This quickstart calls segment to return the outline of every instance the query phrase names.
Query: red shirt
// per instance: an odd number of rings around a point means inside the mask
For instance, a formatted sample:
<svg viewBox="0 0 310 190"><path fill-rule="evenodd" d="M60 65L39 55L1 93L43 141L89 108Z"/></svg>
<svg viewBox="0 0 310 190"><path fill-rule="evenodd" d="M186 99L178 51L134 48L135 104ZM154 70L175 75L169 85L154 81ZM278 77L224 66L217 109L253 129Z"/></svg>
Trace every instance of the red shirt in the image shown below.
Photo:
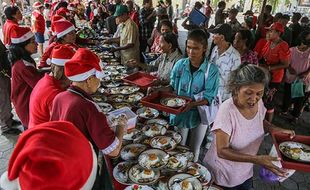
<svg viewBox="0 0 310 190"><path fill-rule="evenodd" d="M105 154L108 154L115 150L119 144L119 141L109 126L107 122L106 116L104 115L99 107L92 99L88 94L81 89L77 87L71 86L68 90L61 93L56 96L54 100L53 105L51 116L51 121L56 121L63 120L72 122L88 139L88 140Z"/></svg>
<svg viewBox="0 0 310 190"><path fill-rule="evenodd" d="M3 42L6 47L11 44L11 35L13 30L19 26L17 22L7 19L4 25L3 26Z"/></svg>
<svg viewBox="0 0 310 190"><path fill-rule="evenodd" d="M45 21L44 17L42 13L39 12L41 11L35 10L32 13L33 31L41 34L44 34L45 30Z"/></svg>
<svg viewBox="0 0 310 190"><path fill-rule="evenodd" d="M29 110L29 128L31 128L39 124L47 122L50 120L50 114L52 110L52 104L54 99L56 95L65 90L61 86L60 81L56 79L48 74L44 74L46 75L37 83L32 92L30 97Z"/></svg>
<svg viewBox="0 0 310 190"><path fill-rule="evenodd" d="M133 11L135 10L132 11L129 13L130 17L137 25L139 28L139 13L138 15L137 11Z"/></svg>
<svg viewBox="0 0 310 190"><path fill-rule="evenodd" d="M272 49L270 47L271 42L269 41L268 41L263 48L261 53L262 53L260 57L264 58L266 62L267 65L278 64L281 60L282 62L286 61L289 61L290 57L290 53L289 46L285 41L280 42L277 46ZM276 70L271 70L272 78L271 82L278 83L279 83L282 81L284 74L284 69L280 69Z"/></svg>
<svg viewBox="0 0 310 190"><path fill-rule="evenodd" d="M11 99L14 106L17 114L23 125L23 126L27 127L29 122L29 102L31 93L36 84L41 78L42 76L37 70L34 63L30 63L24 60L19 60L14 64L12 68L11 89Z"/></svg>

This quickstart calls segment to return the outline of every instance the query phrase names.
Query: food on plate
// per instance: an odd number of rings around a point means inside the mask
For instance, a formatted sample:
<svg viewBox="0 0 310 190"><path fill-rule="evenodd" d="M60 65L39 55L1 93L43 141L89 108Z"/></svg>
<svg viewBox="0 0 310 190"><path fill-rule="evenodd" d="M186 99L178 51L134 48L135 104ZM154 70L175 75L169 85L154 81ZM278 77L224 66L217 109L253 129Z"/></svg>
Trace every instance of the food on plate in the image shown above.
<svg viewBox="0 0 310 190"><path fill-rule="evenodd" d="M192 184L190 184L192 183L186 180L182 181L181 184L182 190L193 190L194 189Z"/></svg>
<svg viewBox="0 0 310 190"><path fill-rule="evenodd" d="M177 144L176 143L174 139L170 137L166 136L157 136L153 138L152 137L150 145L154 148L157 148L165 150L170 150L174 149Z"/></svg>
<svg viewBox="0 0 310 190"><path fill-rule="evenodd" d="M198 168L194 167L189 167L187 171L187 173L188 173L194 176L200 175L199 172Z"/></svg>
<svg viewBox="0 0 310 190"><path fill-rule="evenodd" d="M296 142L284 142L280 144L279 148L282 153L286 156L292 158L292 159L301 161L310 162L310 147L304 144Z"/></svg>
<svg viewBox="0 0 310 190"><path fill-rule="evenodd" d="M166 138L163 138L159 139L158 143L159 142L162 147L163 145L163 147L168 145L169 143L167 139Z"/></svg>
<svg viewBox="0 0 310 190"><path fill-rule="evenodd" d="M123 163L119 164L118 163L117 167L119 174L118 172L118 176L124 181L127 181L128 179L128 173L127 173L131 166L131 164L125 163L121 164Z"/></svg>
<svg viewBox="0 0 310 190"><path fill-rule="evenodd" d="M154 182L159 175L155 173L152 169L143 169L137 165L133 167L132 167L130 171L131 175L131 180L135 182L135 181L139 183L144 184Z"/></svg>
<svg viewBox="0 0 310 190"><path fill-rule="evenodd" d="M146 146L142 144L129 144L125 146L124 146L121 151L121 158L124 160L135 160L139 154L145 150L146 148Z"/></svg>
<svg viewBox="0 0 310 190"><path fill-rule="evenodd" d="M182 163L175 157L170 157L168 161L167 167L170 168L178 168L182 167Z"/></svg>
<svg viewBox="0 0 310 190"><path fill-rule="evenodd" d="M168 106L172 107L176 105L176 101L173 99L171 99L167 101L167 106Z"/></svg>
<svg viewBox="0 0 310 190"><path fill-rule="evenodd" d="M143 118L150 119L156 118L159 114L159 113L156 109L145 107L138 109L137 112L138 115Z"/></svg>

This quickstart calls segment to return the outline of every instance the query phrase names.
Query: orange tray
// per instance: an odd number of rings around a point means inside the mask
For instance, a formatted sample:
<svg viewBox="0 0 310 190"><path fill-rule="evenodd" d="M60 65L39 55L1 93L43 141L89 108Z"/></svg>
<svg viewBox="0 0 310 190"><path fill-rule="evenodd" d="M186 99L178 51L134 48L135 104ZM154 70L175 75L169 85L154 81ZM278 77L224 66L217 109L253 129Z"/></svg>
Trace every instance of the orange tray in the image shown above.
<svg viewBox="0 0 310 190"><path fill-rule="evenodd" d="M139 71L124 78L123 79L125 82L133 84L145 89L153 85L154 81L158 78L156 77L146 73L142 72Z"/></svg>

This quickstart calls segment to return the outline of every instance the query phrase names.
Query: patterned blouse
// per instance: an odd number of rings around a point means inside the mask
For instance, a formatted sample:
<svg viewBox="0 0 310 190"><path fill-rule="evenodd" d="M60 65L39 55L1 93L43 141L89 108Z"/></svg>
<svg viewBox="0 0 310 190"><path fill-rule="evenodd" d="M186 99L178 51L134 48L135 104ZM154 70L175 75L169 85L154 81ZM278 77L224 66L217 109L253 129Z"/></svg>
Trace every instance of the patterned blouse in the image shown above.
<svg viewBox="0 0 310 190"><path fill-rule="evenodd" d="M241 55L241 63L243 63L247 62L251 64L258 65L258 60L257 53L252 51L253 50L249 50L248 52L243 55Z"/></svg>

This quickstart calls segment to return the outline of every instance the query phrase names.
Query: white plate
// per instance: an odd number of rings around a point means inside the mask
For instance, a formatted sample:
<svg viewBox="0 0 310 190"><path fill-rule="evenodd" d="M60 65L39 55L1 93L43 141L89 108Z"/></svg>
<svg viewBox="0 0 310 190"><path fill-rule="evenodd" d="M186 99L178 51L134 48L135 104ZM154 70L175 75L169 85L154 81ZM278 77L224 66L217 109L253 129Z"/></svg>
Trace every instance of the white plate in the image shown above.
<svg viewBox="0 0 310 190"><path fill-rule="evenodd" d="M140 133L142 132L136 129L132 129L132 130L126 132L128 133L124 134L123 138L124 140L128 140L131 141L136 139L140 136L139 134L143 135Z"/></svg>
<svg viewBox="0 0 310 190"><path fill-rule="evenodd" d="M98 105L101 109L103 113L107 113L111 111L113 109L112 105L108 104L109 103L97 102Z"/></svg>
<svg viewBox="0 0 310 190"><path fill-rule="evenodd" d="M181 186L182 182L184 181L188 181L191 185L193 188L191 189L198 190L202 190L202 185L198 179L189 174L180 173L182 174L177 174L171 177L168 182L168 186L169 190L177 190L182 189ZM182 180L180 182L176 182L174 181L178 179Z"/></svg>
<svg viewBox="0 0 310 190"><path fill-rule="evenodd" d="M181 153L179 154L175 154L169 157L168 164L167 162L166 168L171 171L182 171L186 168L188 163L188 159L186 155ZM174 163L173 161L175 160L176 162Z"/></svg>
<svg viewBox="0 0 310 190"><path fill-rule="evenodd" d="M125 190L154 190L154 189L148 186L143 185L133 184L133 185L126 187Z"/></svg>
<svg viewBox="0 0 310 190"><path fill-rule="evenodd" d="M138 108L137 112L136 112L139 117L147 119L153 119L159 116L159 114L158 110L151 108L145 107L143 107L139 109Z"/></svg>
<svg viewBox="0 0 310 190"><path fill-rule="evenodd" d="M136 86L123 86L121 87L120 88L120 94L122 94L127 95L132 94L140 90L140 88Z"/></svg>
<svg viewBox="0 0 310 190"><path fill-rule="evenodd" d="M160 171L158 170L151 170L145 169L138 165L138 164L130 168L130 169L128 174L131 181L140 185L150 185L156 183L160 176ZM144 171L148 171L149 174L150 172L152 176L148 177L149 176L145 176Z"/></svg>
<svg viewBox="0 0 310 190"><path fill-rule="evenodd" d="M143 144L129 144L125 146L121 149L121 153L120 154L122 159L126 161L132 161L137 159L140 153L147 149L147 146Z"/></svg>
<svg viewBox="0 0 310 190"><path fill-rule="evenodd" d="M166 120L162 119L151 119L147 121L146 124L149 125L156 124L164 126L168 126L168 122Z"/></svg>
<svg viewBox="0 0 310 190"><path fill-rule="evenodd" d="M186 104L186 100L179 98L164 98L160 100L160 103L165 106L175 108L183 106Z"/></svg>
<svg viewBox="0 0 310 190"><path fill-rule="evenodd" d="M150 142L150 146L154 148L157 148L167 151L173 150L176 146L177 144L173 138L172 137L164 136L156 136L152 138Z"/></svg>
<svg viewBox="0 0 310 190"><path fill-rule="evenodd" d="M310 146L306 145L302 143L291 141L284 141L286 142L282 142L279 146L279 150L280 150L282 154L291 159L301 162L305 162L310 163Z"/></svg>
<svg viewBox="0 0 310 190"><path fill-rule="evenodd" d="M116 180L117 181L122 184L125 185L131 185L131 183L128 176L128 172L132 165L132 163L128 162L122 162L118 164L113 168L113 175ZM121 166L125 166L124 171L122 172L120 171L120 167L123 167Z"/></svg>
<svg viewBox="0 0 310 190"><path fill-rule="evenodd" d="M182 137L180 133L176 132L177 131L168 130L165 135L168 136L172 137L176 142L178 144L182 141Z"/></svg>
<svg viewBox="0 0 310 190"><path fill-rule="evenodd" d="M112 95L108 97L108 100L112 102L119 103L123 102L125 97L124 95Z"/></svg>
<svg viewBox="0 0 310 190"><path fill-rule="evenodd" d="M210 183L212 179L212 177L211 172L204 166L198 163L195 163L191 162L188 165L186 174L187 173L189 173L191 169L192 171L196 170L196 171L195 175L194 173L190 173L191 175L200 176L199 178L198 176L198 178L203 185L206 185Z"/></svg>
<svg viewBox="0 0 310 190"><path fill-rule="evenodd" d="M139 164L144 168L149 169L159 169L164 167L167 163L169 156L165 151L158 149L150 149L143 152L139 155L138 160ZM153 161L149 160L152 159L149 157L153 157L154 160Z"/></svg>
<svg viewBox="0 0 310 190"><path fill-rule="evenodd" d="M140 92L135 92L137 93L134 93L130 95L127 97L126 97L125 101L130 103L134 103L140 101L144 96L144 94Z"/></svg>
<svg viewBox="0 0 310 190"><path fill-rule="evenodd" d="M142 130L146 136L151 137L153 137L159 135L165 135L167 131L167 128L163 126L159 125L157 125L147 126L149 125L145 126L142 129Z"/></svg>

